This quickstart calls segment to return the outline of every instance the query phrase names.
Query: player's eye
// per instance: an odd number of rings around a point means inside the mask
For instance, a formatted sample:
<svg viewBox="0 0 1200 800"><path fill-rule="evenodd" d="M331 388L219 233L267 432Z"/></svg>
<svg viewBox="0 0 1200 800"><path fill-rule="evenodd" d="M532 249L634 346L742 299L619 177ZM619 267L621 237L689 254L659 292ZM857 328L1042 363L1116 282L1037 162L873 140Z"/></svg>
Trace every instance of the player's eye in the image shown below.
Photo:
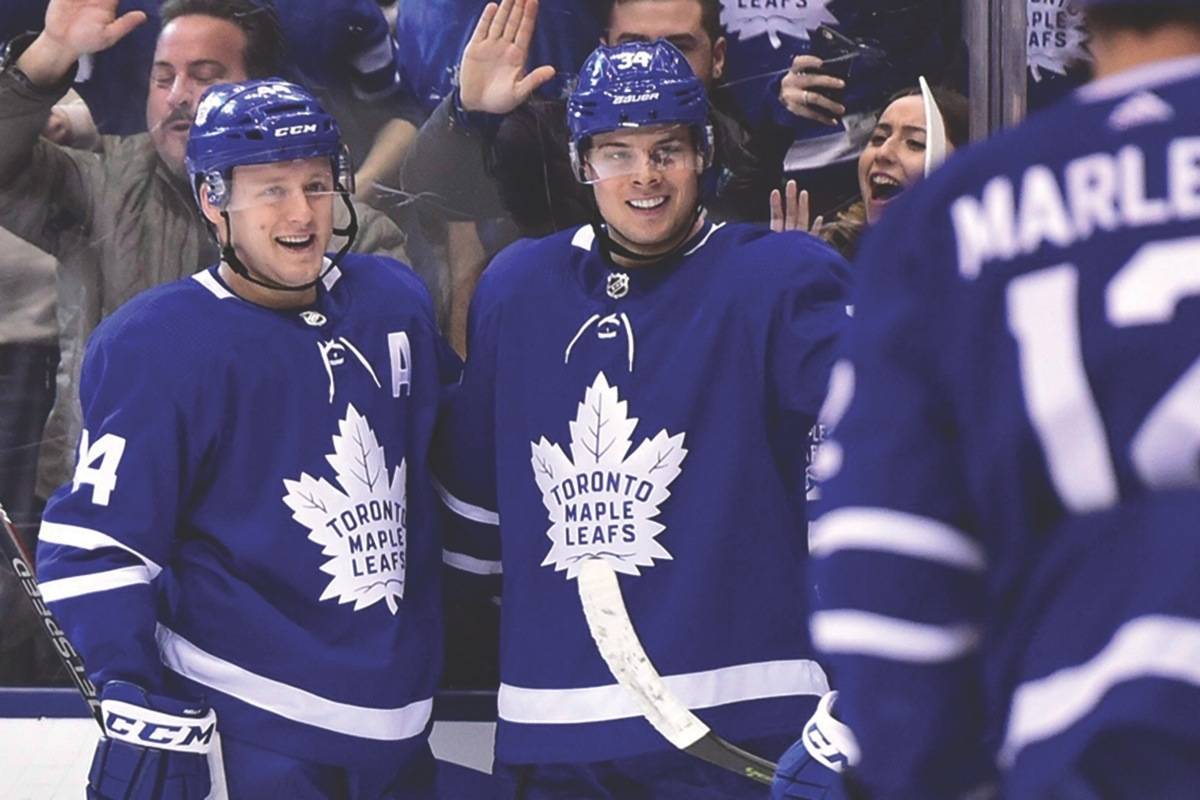
<svg viewBox="0 0 1200 800"><path fill-rule="evenodd" d="M171 86L174 80L174 74L170 73L158 73L152 76L152 82L156 88L167 89Z"/></svg>
<svg viewBox="0 0 1200 800"><path fill-rule="evenodd" d="M675 164L678 160L682 158L684 151L682 146L678 144L669 144L654 148L649 155L652 162L663 167L669 167Z"/></svg>
<svg viewBox="0 0 1200 800"><path fill-rule="evenodd" d="M915 151L923 152L926 148L926 143L923 141L915 139L909 139L905 141L909 148Z"/></svg>
<svg viewBox="0 0 1200 800"><path fill-rule="evenodd" d="M191 71L191 78L200 84L207 85L217 81L224 77L224 69L214 65L199 67Z"/></svg>
<svg viewBox="0 0 1200 800"><path fill-rule="evenodd" d="M611 164L626 164L632 159L632 155L628 150L620 149L611 149L602 151L601 156L604 161Z"/></svg>
<svg viewBox="0 0 1200 800"><path fill-rule="evenodd" d="M331 191L329 184L323 181L312 181L305 186L305 192L311 194L323 194Z"/></svg>

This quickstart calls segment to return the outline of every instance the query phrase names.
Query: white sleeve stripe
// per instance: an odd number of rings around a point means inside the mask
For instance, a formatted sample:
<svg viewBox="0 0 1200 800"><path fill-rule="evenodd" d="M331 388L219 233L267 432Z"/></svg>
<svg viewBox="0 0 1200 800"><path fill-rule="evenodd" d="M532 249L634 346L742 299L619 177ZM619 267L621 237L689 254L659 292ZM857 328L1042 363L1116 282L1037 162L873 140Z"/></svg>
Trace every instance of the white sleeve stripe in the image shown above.
<svg viewBox="0 0 1200 800"><path fill-rule="evenodd" d="M983 548L960 530L933 519L882 508L846 507L825 514L812 524L809 545L810 554L815 557L823 557L845 549L876 551L917 558L974 572L983 572L987 564Z"/></svg>
<svg viewBox="0 0 1200 800"><path fill-rule="evenodd" d="M501 561L483 560L468 555L447 550L443 550L443 563L451 567L462 571L480 575L497 575L502 574Z"/></svg>
<svg viewBox="0 0 1200 800"><path fill-rule="evenodd" d="M865 655L912 663L934 663L951 661L963 657L977 648L980 637L978 629L970 625L941 626L918 623L907 620L854 610L834 610L813 613L811 620L811 632L814 645L820 650L829 653Z"/></svg>
<svg viewBox="0 0 1200 800"><path fill-rule="evenodd" d="M482 507L471 504L456 497L452 494L438 481L434 479L433 483L436 490L443 502L451 511L468 520L484 524L498 526L500 521L498 513Z"/></svg>
<svg viewBox="0 0 1200 800"><path fill-rule="evenodd" d="M45 602L50 603L81 596L139 584L148 584L154 579L146 566L132 566L103 572L53 580L41 583L39 588Z"/></svg>
<svg viewBox="0 0 1200 800"><path fill-rule="evenodd" d="M1001 765L1011 765L1023 748L1062 732L1086 717L1112 688L1126 681L1144 678L1159 678L1178 681L1200 687L1200 620L1168 616L1145 616L1128 621L1119 628L1104 648L1086 662L1022 684L1014 691L1005 741L1000 754Z"/></svg>
<svg viewBox="0 0 1200 800"><path fill-rule="evenodd" d="M39 541L91 551L109 547L120 549L131 554L144 563L151 573L151 578L156 577L162 570L158 564L127 545L106 534L99 531L83 527L52 522L43 521L38 534Z"/></svg>

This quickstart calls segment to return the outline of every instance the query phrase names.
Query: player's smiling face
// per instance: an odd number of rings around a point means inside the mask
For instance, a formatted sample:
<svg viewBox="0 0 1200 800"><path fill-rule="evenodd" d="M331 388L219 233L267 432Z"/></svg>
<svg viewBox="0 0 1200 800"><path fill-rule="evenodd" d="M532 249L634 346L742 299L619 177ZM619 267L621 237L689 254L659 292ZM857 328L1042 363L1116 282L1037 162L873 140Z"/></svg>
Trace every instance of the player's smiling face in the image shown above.
<svg viewBox="0 0 1200 800"><path fill-rule="evenodd" d="M294 286L315 281L322 271L324 256L332 235L334 187L331 164L328 158L319 157L293 161L234 167L230 201L228 206L235 252L252 275L280 284ZM310 301L315 291L303 292L276 291L260 287L235 275L230 283L238 294L265 305L293 305ZM216 226L223 243L227 232L218 211L204 200L205 216Z"/></svg>
<svg viewBox="0 0 1200 800"><path fill-rule="evenodd" d="M703 166L690 132L685 126L655 126L615 131L596 135L585 157L594 179L593 187L598 207L613 240L633 252L650 256L667 253L687 238L700 223L695 214L699 199L699 175Z"/></svg>
<svg viewBox="0 0 1200 800"><path fill-rule="evenodd" d="M891 103L881 115L858 162L859 188L866 207L868 223L876 223L888 203L903 191L924 177L924 165L926 142L926 127L922 97L915 95L900 98Z"/></svg>

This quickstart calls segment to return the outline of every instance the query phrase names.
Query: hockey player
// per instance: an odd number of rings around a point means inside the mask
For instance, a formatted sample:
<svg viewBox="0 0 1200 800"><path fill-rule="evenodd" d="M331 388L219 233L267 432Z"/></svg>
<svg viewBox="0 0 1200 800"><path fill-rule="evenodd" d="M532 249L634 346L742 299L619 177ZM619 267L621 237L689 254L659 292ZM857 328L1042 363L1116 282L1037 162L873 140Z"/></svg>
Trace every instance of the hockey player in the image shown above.
<svg viewBox="0 0 1200 800"><path fill-rule="evenodd" d="M1085 4L1098 78L1057 107L957 157L894 204L867 237L858 266L864 277L844 360L836 364L824 419L837 424L816 465L828 478L810 544L820 603L810 622L813 641L828 657L840 691L833 713L852 728L861 756L849 774L864 797L959 798L998 779L1004 796L1015 798L1193 798L1200 783L1200 608L1196 410L1199 406L1200 305L1195 298L1200 250L1200 9L1194 1L1091 0Z"/></svg>
<svg viewBox="0 0 1200 800"><path fill-rule="evenodd" d="M567 107L577 179L592 185L601 218L545 239L520 241L498 255L483 277L471 308L468 367L448 411L445 469L437 468L446 504L462 525L448 541L448 563L481 573L504 572L496 769L520 798L761 797L762 786L673 750L639 715L635 703L613 679L589 636L575 581L582 561L603 558L618 572L633 621L647 651L676 694L723 735L766 757L778 756L828 685L823 671L811 657L804 624L806 438L824 394L832 344L846 317L847 270L837 254L807 233L770 233L764 225L711 223L699 201L701 173L711 161L713 147L702 86L677 48L662 40L598 48L588 59Z"/></svg>
<svg viewBox="0 0 1200 800"><path fill-rule="evenodd" d="M38 553L42 591L84 658L101 697L105 726L89 775L89 798L201 798L224 783L230 798L431 798L433 763L426 739L440 659L439 543L433 524L435 498L426 463L441 386L455 365L435 331L430 300L418 279L398 261L341 252L329 258L334 203L352 191L350 165L336 122L302 88L269 80L214 86L201 99L187 146L187 167L201 210L219 239L222 261L195 276L143 293L102 323L90 341L81 379L85 424L74 480L56 492L46 511Z"/></svg>

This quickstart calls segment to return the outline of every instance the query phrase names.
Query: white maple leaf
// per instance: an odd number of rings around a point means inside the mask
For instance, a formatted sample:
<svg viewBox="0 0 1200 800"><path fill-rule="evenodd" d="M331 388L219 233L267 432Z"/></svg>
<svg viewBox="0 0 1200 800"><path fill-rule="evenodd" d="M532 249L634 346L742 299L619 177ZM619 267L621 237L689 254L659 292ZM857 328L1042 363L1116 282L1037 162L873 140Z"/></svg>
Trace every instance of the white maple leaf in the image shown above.
<svg viewBox="0 0 1200 800"><path fill-rule="evenodd" d="M777 50L783 45L779 34L785 34L801 40L809 40L809 30L814 30L822 24L837 25L839 21L828 8L830 0L811 0L806 5L787 8L744 8L734 5L732 0L724 0L719 20L729 34L737 34L742 41L767 33L772 47Z"/></svg>
<svg viewBox="0 0 1200 800"><path fill-rule="evenodd" d="M1028 10L1027 64L1035 81L1042 81L1042 70L1065 76L1068 68L1076 63L1092 61L1092 57L1087 47L1088 35L1083 23L1083 16L1081 11L1069 5L1049 12L1041 11L1045 6L1030 0Z"/></svg>
<svg viewBox="0 0 1200 800"><path fill-rule="evenodd" d="M403 598L406 566L406 463L403 459L389 477L385 453L367 419L349 404L345 418L339 421L339 432L333 436L333 452L325 457L333 469L338 485L302 472L298 480L285 479L283 501L292 511L293 519L310 530L308 539L321 546L322 555L329 559L319 569L332 577L318 600L337 599L340 604L353 602L355 612L384 600L392 614L398 613L398 601Z"/></svg>
<svg viewBox="0 0 1200 800"><path fill-rule="evenodd" d="M671 495L668 488L680 472L686 452L683 433L670 435L663 429L629 453L638 419L628 416L627 402L620 399L617 388L609 385L602 371L586 392L575 419L569 423L571 458L544 437L531 444L531 465L552 525L545 534L553 543L541 566L554 565L556 571L566 570L568 578L575 578L583 561L594 558L605 559L617 572L640 575L639 568L652 565L655 559L672 558L656 538L666 527L656 521L661 504Z"/></svg>

